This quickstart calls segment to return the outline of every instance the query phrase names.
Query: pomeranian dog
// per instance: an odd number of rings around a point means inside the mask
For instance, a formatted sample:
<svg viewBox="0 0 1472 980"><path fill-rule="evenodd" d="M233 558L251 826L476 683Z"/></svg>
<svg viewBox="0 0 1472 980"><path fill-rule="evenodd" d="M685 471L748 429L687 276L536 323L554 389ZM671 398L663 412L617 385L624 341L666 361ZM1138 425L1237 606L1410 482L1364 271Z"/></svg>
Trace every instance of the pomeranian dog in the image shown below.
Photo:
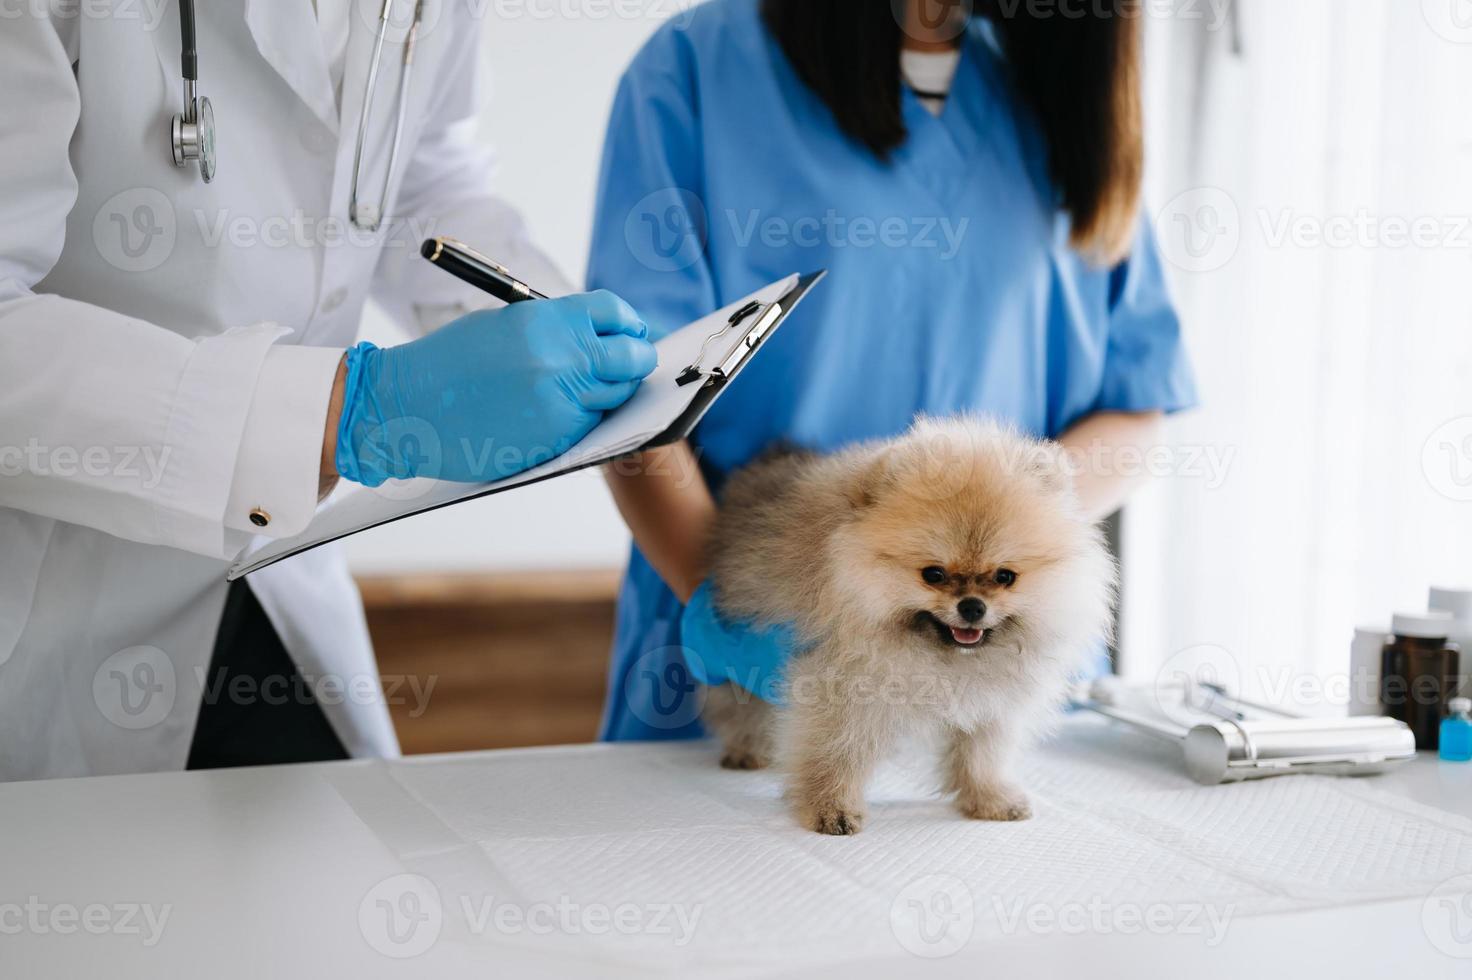
<svg viewBox="0 0 1472 980"><path fill-rule="evenodd" d="M802 825L822 834L858 833L865 818L864 790L875 765L901 737L933 735L943 747L942 777L965 817L1008 822L1030 817L1030 803L1009 770L1019 750L1054 718L1070 679L1110 631L1117 570L1097 527L1080 513L1061 449L983 419L920 419L905 436L826 455L779 451L736 473L727 485L712 537L710 563L714 601L721 616L762 626L794 624L802 647L786 667L780 708L729 684L709 689L703 717L723 742L722 766L749 770L775 763L786 772L788 796Z"/></svg>

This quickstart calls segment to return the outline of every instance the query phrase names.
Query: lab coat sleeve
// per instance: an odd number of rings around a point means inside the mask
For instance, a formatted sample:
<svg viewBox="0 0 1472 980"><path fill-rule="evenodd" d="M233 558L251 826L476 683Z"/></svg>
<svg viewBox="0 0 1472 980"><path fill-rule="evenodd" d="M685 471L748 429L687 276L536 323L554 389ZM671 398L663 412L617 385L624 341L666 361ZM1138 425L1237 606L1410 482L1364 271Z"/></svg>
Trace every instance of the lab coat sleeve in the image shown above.
<svg viewBox="0 0 1472 980"><path fill-rule="evenodd" d="M687 36L673 25L665 25L640 52L620 82L611 113L603 155L587 279L590 288L607 288L620 294L639 311L656 335L663 335L694 320L720 305L706 249L707 211L696 75ZM687 229L691 232L675 239L677 248L669 249L669 229Z"/></svg>
<svg viewBox="0 0 1472 980"><path fill-rule="evenodd" d="M1196 387L1182 336L1181 324L1169 292L1152 224L1142 210L1132 254L1110 272L1109 320L1103 379L1096 411L1144 412L1151 411L1174 412L1194 407L1197 402Z"/></svg>
<svg viewBox="0 0 1472 980"><path fill-rule="evenodd" d="M226 512L244 426L266 360L307 362L322 353L304 350L273 356L272 343L288 331L275 324L254 324L198 341L100 306L34 292L63 252L68 214L76 202L78 188L68 149L80 114L80 98L73 72L76 40L74 11L8 18L0 35L0 91L26 94L0 100L0 505L96 529L133 541L172 547L212 557L230 558L248 543L248 536L227 527ZM315 504L316 458L310 471L296 480L308 489L307 518ZM291 534L291 521L279 521L269 532ZM324 403L314 436L319 447Z"/></svg>
<svg viewBox="0 0 1472 980"><path fill-rule="evenodd" d="M567 277L533 241L521 214L493 191L494 156L488 144L478 136L480 97L479 29L466 4L444 5L442 17L466 17L468 23L452 25L458 41L439 73L423 127L408 156L371 296L404 329L417 336L473 310L502 305L499 301L432 266L419 255L422 240L444 235L460 240L512 270L519 278L549 296L565 295L575 290ZM547 152L556 152L549 140Z"/></svg>
<svg viewBox="0 0 1472 980"><path fill-rule="evenodd" d="M333 384L344 353L341 349L280 345L269 347L261 364L239 442L224 524L232 530L274 537L293 536L306 528L317 510L323 441ZM250 516L258 511L270 517L266 528L254 526Z"/></svg>

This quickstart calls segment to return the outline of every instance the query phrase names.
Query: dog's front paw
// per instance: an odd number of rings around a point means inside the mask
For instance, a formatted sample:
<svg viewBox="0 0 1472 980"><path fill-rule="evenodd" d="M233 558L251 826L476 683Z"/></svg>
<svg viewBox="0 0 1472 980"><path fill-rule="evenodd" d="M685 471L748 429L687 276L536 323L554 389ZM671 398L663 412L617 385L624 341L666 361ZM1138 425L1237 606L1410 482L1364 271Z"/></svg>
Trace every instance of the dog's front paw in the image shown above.
<svg viewBox="0 0 1472 980"><path fill-rule="evenodd" d="M758 753L746 750L728 749L721 755L720 764L722 768L734 770L757 770L765 768L769 765L769 760Z"/></svg>
<svg viewBox="0 0 1472 980"><path fill-rule="evenodd" d="M823 801L807 804L800 808L800 820L807 828L821 834L837 836L844 836L856 834L861 830L865 816L861 810L850 808L833 801Z"/></svg>
<svg viewBox="0 0 1472 980"><path fill-rule="evenodd" d="M1011 822L1029 819L1033 815L1030 803L1025 793L1013 788L993 788L988 790L963 792L957 799L958 807L966 817L979 820Z"/></svg>

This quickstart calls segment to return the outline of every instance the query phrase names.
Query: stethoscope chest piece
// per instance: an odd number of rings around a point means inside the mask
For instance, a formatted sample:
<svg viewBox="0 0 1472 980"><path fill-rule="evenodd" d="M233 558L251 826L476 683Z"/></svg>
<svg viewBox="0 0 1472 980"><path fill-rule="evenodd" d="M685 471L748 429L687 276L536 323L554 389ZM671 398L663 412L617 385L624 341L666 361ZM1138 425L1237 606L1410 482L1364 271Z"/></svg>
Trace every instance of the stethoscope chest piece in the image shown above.
<svg viewBox="0 0 1472 980"><path fill-rule="evenodd" d="M179 0L179 12L181 36L181 71L183 79L183 112L173 115L171 130L172 151L174 166L183 168L188 162L198 160L202 179L208 184L216 173L216 137L214 116L209 99L199 96L196 91L198 77L195 35L195 0Z"/></svg>
<svg viewBox="0 0 1472 980"><path fill-rule="evenodd" d="M214 178L216 170L216 139L214 117L210 100L204 96L186 101L186 111L173 116L172 133L173 158L175 166L182 167L192 160L198 160L202 178L207 184Z"/></svg>
<svg viewBox="0 0 1472 980"><path fill-rule="evenodd" d="M349 215L354 226L362 230L375 231L380 227L398 159L407 109L407 95L418 34L423 20L425 0L415 0L412 21L403 46L402 65L396 100L397 105L391 145L377 204L359 199L359 185L363 170L365 144L393 0L382 0L378 18L372 58L362 103L349 192ZM181 72L183 80L183 111L173 116L171 130L173 165L182 168L192 161L198 161L201 176L207 184L214 178L216 171L216 133L211 101L197 94L198 58L196 49L194 0L178 0L181 37Z"/></svg>

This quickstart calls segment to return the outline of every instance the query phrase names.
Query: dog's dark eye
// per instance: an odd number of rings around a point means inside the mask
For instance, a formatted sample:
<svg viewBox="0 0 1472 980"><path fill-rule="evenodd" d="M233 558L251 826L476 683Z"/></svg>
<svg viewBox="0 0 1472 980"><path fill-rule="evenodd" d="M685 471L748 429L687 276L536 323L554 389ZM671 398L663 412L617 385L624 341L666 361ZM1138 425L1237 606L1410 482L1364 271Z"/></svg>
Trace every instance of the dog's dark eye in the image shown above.
<svg viewBox="0 0 1472 980"><path fill-rule="evenodd" d="M923 580L928 583L934 585L943 584L946 580L946 573L944 569L938 566L928 566L921 571Z"/></svg>
<svg viewBox="0 0 1472 980"><path fill-rule="evenodd" d="M1017 573L1009 569L1004 568L998 570L994 576L994 581L999 585L1005 587L1009 587L1017 581Z"/></svg>

